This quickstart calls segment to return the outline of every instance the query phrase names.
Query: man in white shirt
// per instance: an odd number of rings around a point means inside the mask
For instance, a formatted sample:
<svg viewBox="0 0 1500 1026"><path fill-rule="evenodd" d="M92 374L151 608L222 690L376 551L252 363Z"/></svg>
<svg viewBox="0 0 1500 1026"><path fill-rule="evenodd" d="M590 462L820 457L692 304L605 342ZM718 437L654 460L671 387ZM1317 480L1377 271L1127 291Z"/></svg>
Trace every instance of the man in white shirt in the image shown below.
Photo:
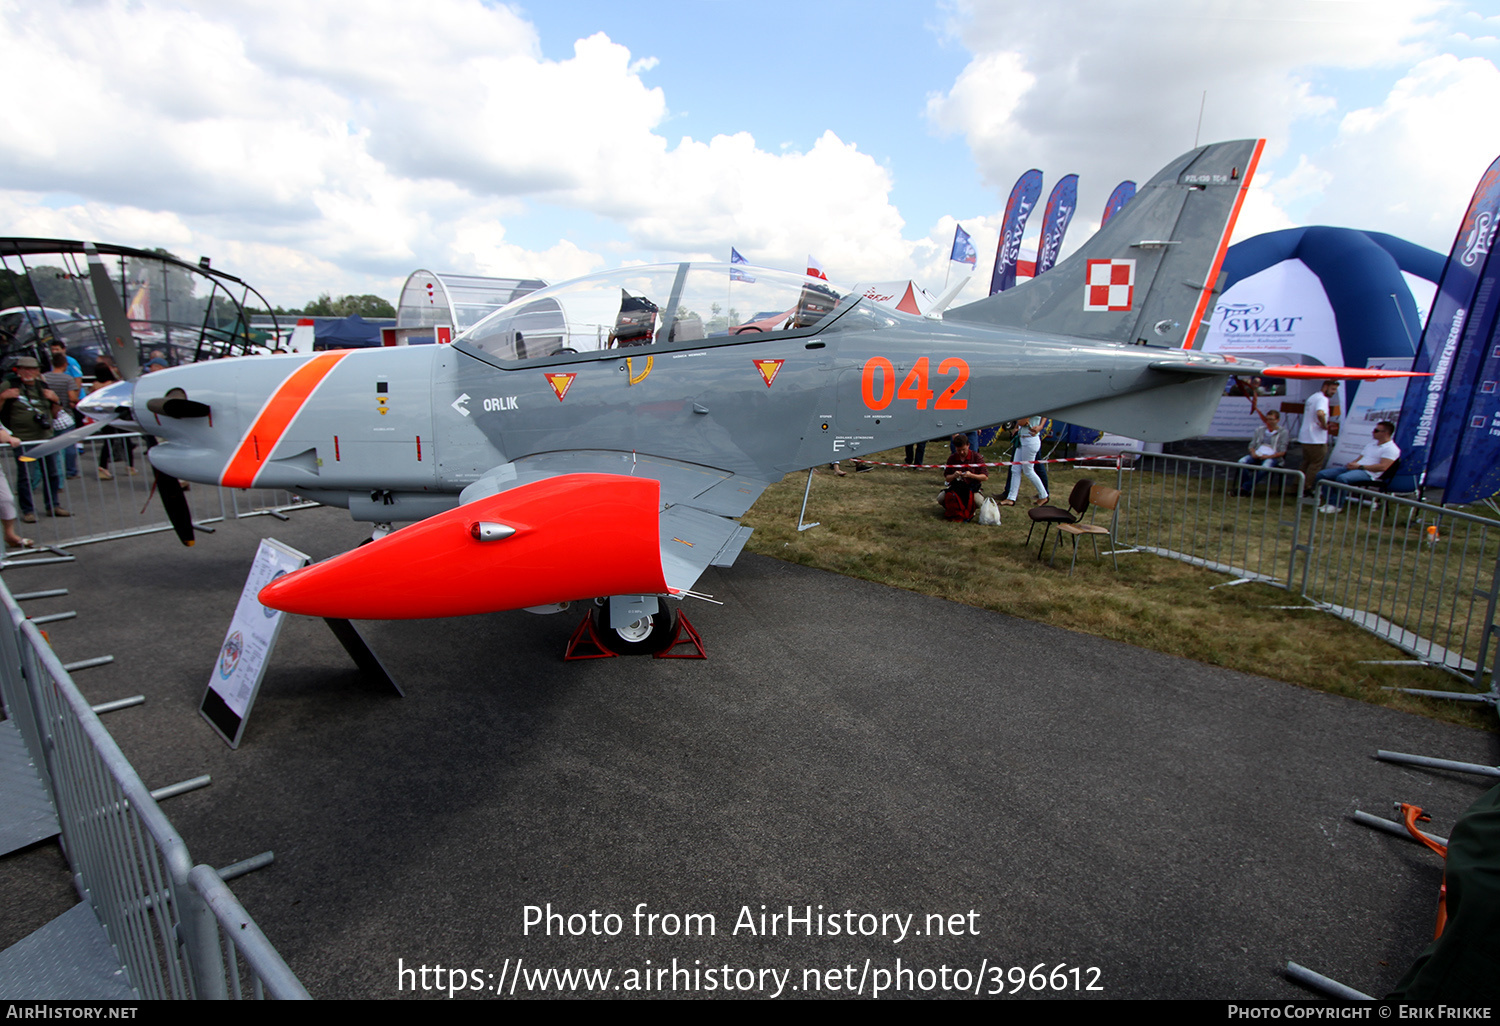
<svg viewBox="0 0 1500 1026"><path fill-rule="evenodd" d="M1380 421L1373 430L1373 442L1366 445L1357 459L1342 467L1334 467L1323 470L1317 476L1318 482L1333 481L1344 484L1358 485L1376 481L1400 456L1400 449L1392 440L1395 425L1389 421ZM1338 513L1348 493L1320 488L1326 503L1318 509L1320 513Z"/></svg>
<svg viewBox="0 0 1500 1026"><path fill-rule="evenodd" d="M1339 382L1333 378L1323 381L1320 390L1307 399L1298 436L1302 451L1302 462L1301 469L1304 475L1304 496L1310 497L1314 495L1316 477L1323 467L1329 452L1328 436L1329 432L1330 398L1338 392Z"/></svg>

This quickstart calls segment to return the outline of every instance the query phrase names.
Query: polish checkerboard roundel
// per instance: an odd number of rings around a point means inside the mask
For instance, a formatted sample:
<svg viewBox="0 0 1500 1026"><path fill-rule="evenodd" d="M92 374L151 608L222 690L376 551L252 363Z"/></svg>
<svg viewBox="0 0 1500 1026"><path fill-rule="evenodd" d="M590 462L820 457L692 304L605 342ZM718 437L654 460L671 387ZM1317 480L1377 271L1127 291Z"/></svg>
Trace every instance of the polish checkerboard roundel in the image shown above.
<svg viewBox="0 0 1500 1026"><path fill-rule="evenodd" d="M1135 261L1131 259L1093 259L1087 261L1084 307L1085 311L1129 311L1132 305L1135 274Z"/></svg>

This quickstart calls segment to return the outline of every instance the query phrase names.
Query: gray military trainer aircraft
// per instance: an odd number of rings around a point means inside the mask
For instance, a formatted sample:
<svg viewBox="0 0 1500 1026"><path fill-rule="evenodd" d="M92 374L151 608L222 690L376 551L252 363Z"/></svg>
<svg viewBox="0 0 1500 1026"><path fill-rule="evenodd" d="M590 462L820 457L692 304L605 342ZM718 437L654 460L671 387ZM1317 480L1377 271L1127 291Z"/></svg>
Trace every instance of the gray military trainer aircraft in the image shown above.
<svg viewBox="0 0 1500 1026"><path fill-rule="evenodd" d="M162 440L149 455L163 475L228 486L282 488L350 511L355 520L410 525L332 559L284 576L261 592L266 606L308 615L363 619L436 617L525 608L547 612L593 598L598 631L615 652L659 651L674 638L675 600L687 595L707 566L730 566L751 531L737 522L768 485L793 471L1036 413L1141 439L1174 440L1206 431L1228 374L1366 377L1361 369L1269 367L1195 351L1205 332L1224 252L1264 142L1250 139L1197 148L1171 162L1073 256L1029 283L930 318L909 315L818 279L758 268L690 263L622 268L542 289L496 311L447 345L246 358L180 367L143 377L134 385L133 419Z"/></svg>

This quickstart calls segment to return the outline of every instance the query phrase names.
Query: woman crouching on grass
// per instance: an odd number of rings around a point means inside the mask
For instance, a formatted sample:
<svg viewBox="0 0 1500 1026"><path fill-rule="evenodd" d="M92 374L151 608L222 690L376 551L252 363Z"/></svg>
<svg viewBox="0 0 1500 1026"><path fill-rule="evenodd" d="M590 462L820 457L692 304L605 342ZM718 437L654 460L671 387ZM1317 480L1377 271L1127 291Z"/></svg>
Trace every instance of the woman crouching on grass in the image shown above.
<svg viewBox="0 0 1500 1026"><path fill-rule="evenodd" d="M977 507L978 493L984 481L988 479L988 469L982 464L980 455L970 448L968 437L962 433L955 433L951 440L951 453L946 463L945 476L948 486L942 497L946 519L966 521L972 519Z"/></svg>

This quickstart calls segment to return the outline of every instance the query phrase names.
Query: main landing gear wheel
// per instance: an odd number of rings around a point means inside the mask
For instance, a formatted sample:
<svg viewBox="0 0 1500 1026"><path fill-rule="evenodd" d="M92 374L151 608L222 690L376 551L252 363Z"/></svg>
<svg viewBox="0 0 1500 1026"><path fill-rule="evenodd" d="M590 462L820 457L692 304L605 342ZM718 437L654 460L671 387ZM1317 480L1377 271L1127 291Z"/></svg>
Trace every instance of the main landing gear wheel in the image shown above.
<svg viewBox="0 0 1500 1026"><path fill-rule="evenodd" d="M654 654L664 650L671 644L676 628L676 614L666 606L666 601L658 598L658 613L643 617L621 628L611 628L610 620L610 599L596 606L593 614L595 630L608 648L621 655L642 654Z"/></svg>

